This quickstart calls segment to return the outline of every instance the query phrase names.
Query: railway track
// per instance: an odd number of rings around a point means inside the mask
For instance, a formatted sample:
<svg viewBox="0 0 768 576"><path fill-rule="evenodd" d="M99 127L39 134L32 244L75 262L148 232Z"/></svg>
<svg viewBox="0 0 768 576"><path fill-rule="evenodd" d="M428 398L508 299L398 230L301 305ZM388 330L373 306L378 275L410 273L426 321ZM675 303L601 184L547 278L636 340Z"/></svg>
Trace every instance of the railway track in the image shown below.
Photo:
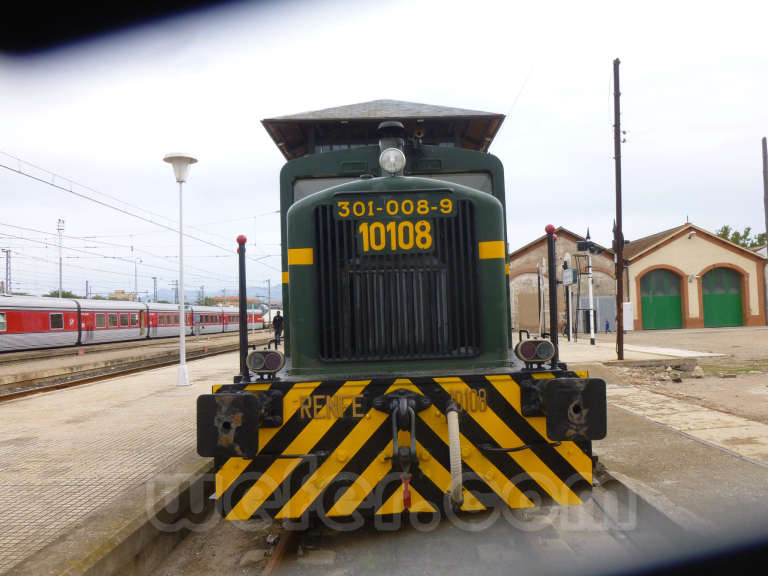
<svg viewBox="0 0 768 576"><path fill-rule="evenodd" d="M234 573L270 575L309 575L321 572L340 574L380 573L409 575L438 573L444 576L469 573L508 574L514 565L516 574L537 574L566 570L570 573L587 573L615 565L634 565L667 552L672 545L681 547L693 537L665 514L602 469L597 475L591 498L579 506L559 506L546 503L527 510L496 510L438 518L416 515L402 518L402 523L384 525L369 521L352 532L337 531L319 522L305 529L292 531L277 523L259 526L259 520L240 523L217 520L204 531L191 532L153 573L159 576L200 576L211 573Z"/></svg>
<svg viewBox="0 0 768 576"><path fill-rule="evenodd" d="M55 357L67 357L78 354L79 349L89 355L96 353L126 349L149 349L157 347L178 346L178 337L146 339L83 345L79 346L71 346L0 353L0 366L15 363ZM238 332L229 332L201 336L198 338L209 338L213 341L231 339L236 342L238 338ZM254 331L249 331L249 335L258 335L271 333L269 329L261 329ZM195 342L197 337L193 336L187 336L187 343Z"/></svg>
<svg viewBox="0 0 768 576"><path fill-rule="evenodd" d="M124 376L144 371L178 364L178 351L156 358L129 360L122 364L110 364L81 373L69 373L15 382L10 390L0 390L0 402L7 401L35 394L68 388L86 384L101 380ZM239 350L237 342L231 344L215 346L207 346L197 350L187 350L186 358L187 362L206 358ZM250 343L252 345L264 345L270 339L266 336Z"/></svg>

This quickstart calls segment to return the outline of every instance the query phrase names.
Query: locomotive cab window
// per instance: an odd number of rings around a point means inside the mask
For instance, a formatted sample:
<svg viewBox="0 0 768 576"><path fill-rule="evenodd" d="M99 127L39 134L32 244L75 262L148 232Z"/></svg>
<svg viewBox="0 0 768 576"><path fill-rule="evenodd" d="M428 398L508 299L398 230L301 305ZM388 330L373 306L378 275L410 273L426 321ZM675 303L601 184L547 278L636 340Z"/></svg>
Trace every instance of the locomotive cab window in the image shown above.
<svg viewBox="0 0 768 576"><path fill-rule="evenodd" d="M0 312L0 332L4 332L7 331L6 313L2 312L1 314Z"/></svg>
<svg viewBox="0 0 768 576"><path fill-rule="evenodd" d="M435 179L467 186L493 195L493 181L491 175L486 172L463 172L461 173L435 173L413 174L407 175L423 178ZM327 177L323 178L300 178L295 181L293 189L293 201L295 202L322 190L356 180L356 178L344 177Z"/></svg>
<svg viewBox="0 0 768 576"><path fill-rule="evenodd" d="M98 328L105 328L106 326L106 318L105 314L101 313L102 314L95 314L95 327Z"/></svg>
<svg viewBox="0 0 768 576"><path fill-rule="evenodd" d="M118 315L115 313L111 313L108 315L108 319L109 327L112 328L116 328L118 325Z"/></svg>
<svg viewBox="0 0 768 576"><path fill-rule="evenodd" d="M50 316L50 329L53 330L63 329L64 325L63 324L63 313L51 313Z"/></svg>

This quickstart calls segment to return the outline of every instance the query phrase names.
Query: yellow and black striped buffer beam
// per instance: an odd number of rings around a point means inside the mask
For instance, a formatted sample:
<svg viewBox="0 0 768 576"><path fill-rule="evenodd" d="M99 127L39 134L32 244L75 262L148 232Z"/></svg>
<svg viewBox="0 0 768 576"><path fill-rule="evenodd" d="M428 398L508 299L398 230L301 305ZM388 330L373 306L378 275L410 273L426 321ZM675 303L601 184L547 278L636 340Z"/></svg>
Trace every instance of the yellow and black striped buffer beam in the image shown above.
<svg viewBox="0 0 768 576"><path fill-rule="evenodd" d="M258 453L251 458L216 457L216 496L221 513L230 521L257 518L299 519L311 514L329 517L398 514L404 512L441 512L451 506L447 495L451 486L449 438L445 406L458 404L463 486L463 510L476 511L499 506L524 509L548 501L563 505L579 504L592 485L592 459L582 446L572 441L553 442L547 437L545 416L523 417L521 410L521 376L514 373L433 378L425 377L390 379L281 382L215 387L213 393L236 390L255 394L268 389L282 393L283 422L280 427L258 429ZM393 453L394 437L392 415L373 406L374 399L401 390L428 398L427 407L416 412L412 429L396 429L398 446L416 446L416 459L407 471L410 481L404 483L404 472Z"/></svg>

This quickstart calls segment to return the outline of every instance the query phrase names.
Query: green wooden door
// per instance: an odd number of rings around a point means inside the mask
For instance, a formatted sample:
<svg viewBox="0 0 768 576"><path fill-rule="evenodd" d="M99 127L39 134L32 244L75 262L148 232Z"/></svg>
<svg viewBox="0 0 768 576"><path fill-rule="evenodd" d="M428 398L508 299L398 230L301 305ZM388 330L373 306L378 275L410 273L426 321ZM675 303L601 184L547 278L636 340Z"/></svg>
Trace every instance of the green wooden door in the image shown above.
<svg viewBox="0 0 768 576"><path fill-rule="evenodd" d="M704 323L705 327L739 326L743 325L742 306L742 276L734 270L726 268L715 268L703 276L702 283Z"/></svg>
<svg viewBox="0 0 768 576"><path fill-rule="evenodd" d="M641 278L641 291L642 329L663 329L682 328L682 309L680 276L669 270L659 269L648 273Z"/></svg>

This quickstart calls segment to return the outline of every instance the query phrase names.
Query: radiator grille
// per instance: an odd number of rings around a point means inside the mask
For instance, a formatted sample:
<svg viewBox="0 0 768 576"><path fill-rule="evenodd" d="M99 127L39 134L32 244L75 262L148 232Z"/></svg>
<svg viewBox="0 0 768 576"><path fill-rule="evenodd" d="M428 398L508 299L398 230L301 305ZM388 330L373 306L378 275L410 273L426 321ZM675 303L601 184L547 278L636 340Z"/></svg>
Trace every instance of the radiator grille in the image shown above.
<svg viewBox="0 0 768 576"><path fill-rule="evenodd" d="M458 200L455 217L431 219L434 247L429 253L383 254L363 254L356 239L357 220L334 220L332 206L322 205L315 208L314 227L317 265L318 354L325 361L358 361L465 357L479 354L479 326L477 300L476 241L474 207L470 200Z"/></svg>

